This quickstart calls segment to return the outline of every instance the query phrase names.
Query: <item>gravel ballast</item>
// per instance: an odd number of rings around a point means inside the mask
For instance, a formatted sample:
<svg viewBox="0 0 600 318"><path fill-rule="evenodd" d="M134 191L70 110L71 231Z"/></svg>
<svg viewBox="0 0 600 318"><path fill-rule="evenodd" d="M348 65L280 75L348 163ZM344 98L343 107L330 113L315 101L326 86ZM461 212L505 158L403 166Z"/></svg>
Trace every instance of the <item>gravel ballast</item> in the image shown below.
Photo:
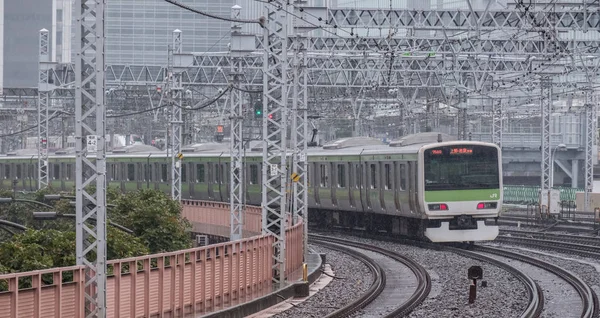
<svg viewBox="0 0 600 318"><path fill-rule="evenodd" d="M447 317L475 317L502 318L519 317L528 304L528 296L525 286L513 275L498 267L449 252L436 251L394 243L345 236L335 235L342 238L374 245L409 257L425 267L432 279L432 287L428 298L407 317L416 318ZM344 280L335 280L317 294L301 304L299 308L294 308L275 317L322 317L361 295L370 286L372 278L364 265L358 261L344 254L315 246L315 250L327 252L327 262L332 264L337 276L345 278ZM484 276L483 281L487 281L487 287L481 287L481 281L478 281L477 294L477 299L474 304L468 304L469 281L467 277L467 271L469 267L476 265L482 267ZM369 275L368 283L357 284L358 281L363 282L365 275Z"/></svg>
<svg viewBox="0 0 600 318"><path fill-rule="evenodd" d="M278 318L291 317L323 317L344 306L362 295L371 285L373 281L372 275L368 268L360 261L346 254L319 246L315 245L310 245L311 249L318 253L326 253L326 262L330 264L337 278L332 281L323 289L303 302L292 308L286 311L273 316Z"/></svg>

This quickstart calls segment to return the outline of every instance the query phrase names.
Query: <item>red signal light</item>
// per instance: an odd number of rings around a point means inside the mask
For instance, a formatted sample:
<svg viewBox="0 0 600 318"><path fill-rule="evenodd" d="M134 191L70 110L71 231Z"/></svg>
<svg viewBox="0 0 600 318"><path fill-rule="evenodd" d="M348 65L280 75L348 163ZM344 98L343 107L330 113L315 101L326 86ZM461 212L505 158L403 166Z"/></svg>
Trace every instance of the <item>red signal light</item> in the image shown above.
<svg viewBox="0 0 600 318"><path fill-rule="evenodd" d="M273 119L273 114L268 114L268 118L270 119Z"/></svg>

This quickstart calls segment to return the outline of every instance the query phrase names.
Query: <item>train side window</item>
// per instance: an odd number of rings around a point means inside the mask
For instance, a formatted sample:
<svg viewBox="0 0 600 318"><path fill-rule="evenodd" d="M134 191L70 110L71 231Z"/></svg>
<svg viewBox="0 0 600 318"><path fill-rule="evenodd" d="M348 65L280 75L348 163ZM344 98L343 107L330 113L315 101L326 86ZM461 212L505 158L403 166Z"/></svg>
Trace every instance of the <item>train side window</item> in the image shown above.
<svg viewBox="0 0 600 318"><path fill-rule="evenodd" d="M151 169L149 164L144 164L144 181L151 181Z"/></svg>
<svg viewBox="0 0 600 318"><path fill-rule="evenodd" d="M377 189L376 166L375 164L371 164L370 167L370 184L372 189Z"/></svg>
<svg viewBox="0 0 600 318"><path fill-rule="evenodd" d="M220 183L221 181L221 168L218 163L213 164L213 165L215 168L215 183Z"/></svg>
<svg viewBox="0 0 600 318"><path fill-rule="evenodd" d="M60 165L58 164L54 164L53 167L53 179L56 180L60 180Z"/></svg>
<svg viewBox="0 0 600 318"><path fill-rule="evenodd" d="M343 188L347 187L346 186L346 169L345 164L339 164L337 168L338 175L337 173L337 175L338 187Z"/></svg>
<svg viewBox="0 0 600 318"><path fill-rule="evenodd" d="M400 164L399 167L399 172L400 186L400 190L403 191L406 189L406 182L407 178L406 171L406 165L404 164Z"/></svg>
<svg viewBox="0 0 600 318"><path fill-rule="evenodd" d="M135 165L131 163L130 163L128 164L127 165L127 181L134 181L135 179Z"/></svg>
<svg viewBox="0 0 600 318"><path fill-rule="evenodd" d="M181 182L183 183L187 182L187 166L186 164L182 164L181 169Z"/></svg>
<svg viewBox="0 0 600 318"><path fill-rule="evenodd" d="M258 166L254 164L250 166L250 184L258 184Z"/></svg>
<svg viewBox="0 0 600 318"><path fill-rule="evenodd" d="M355 183L355 185L354 183L355 188L360 189L361 187L362 177L361 173L362 169L361 168L361 164L358 164L354 167L356 168L355 171L356 171L355 176L355 180L354 178Z"/></svg>
<svg viewBox="0 0 600 318"><path fill-rule="evenodd" d="M167 164L161 164L161 182L167 182L168 180L168 173Z"/></svg>
<svg viewBox="0 0 600 318"><path fill-rule="evenodd" d="M4 167L5 167L4 172L4 179L10 179L10 166L9 164L5 164Z"/></svg>
<svg viewBox="0 0 600 318"><path fill-rule="evenodd" d="M16 179L22 179L22 168L21 164L17 164L16 167Z"/></svg>
<svg viewBox="0 0 600 318"><path fill-rule="evenodd" d="M117 175L118 169L118 164L116 163L112 163L111 166L111 180L118 180L118 173Z"/></svg>
<svg viewBox="0 0 600 318"><path fill-rule="evenodd" d="M205 181L205 168L204 164L197 164L196 167L196 176L197 182L202 183L206 182Z"/></svg>
<svg viewBox="0 0 600 318"><path fill-rule="evenodd" d="M72 178L72 166L74 165L70 164L67 164L66 167L66 180L71 180Z"/></svg>
<svg viewBox="0 0 600 318"><path fill-rule="evenodd" d="M320 181L321 187L328 187L328 180L327 169L327 165L325 164L321 164L320 167Z"/></svg>
<svg viewBox="0 0 600 318"><path fill-rule="evenodd" d="M392 189L392 176L391 165L389 164L385 164L384 167L385 189L388 190Z"/></svg>

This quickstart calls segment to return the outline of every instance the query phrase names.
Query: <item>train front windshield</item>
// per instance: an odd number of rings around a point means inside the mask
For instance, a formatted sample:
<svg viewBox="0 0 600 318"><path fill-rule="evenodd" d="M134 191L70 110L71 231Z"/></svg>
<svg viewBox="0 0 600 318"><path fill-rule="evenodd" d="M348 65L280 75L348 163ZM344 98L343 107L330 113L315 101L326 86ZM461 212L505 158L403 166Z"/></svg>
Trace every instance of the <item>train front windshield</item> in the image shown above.
<svg viewBox="0 0 600 318"><path fill-rule="evenodd" d="M466 146L447 146L434 148L426 150L424 154L425 186L425 191L446 190L491 189L499 189L498 153L497 149L493 147L470 145Z"/></svg>

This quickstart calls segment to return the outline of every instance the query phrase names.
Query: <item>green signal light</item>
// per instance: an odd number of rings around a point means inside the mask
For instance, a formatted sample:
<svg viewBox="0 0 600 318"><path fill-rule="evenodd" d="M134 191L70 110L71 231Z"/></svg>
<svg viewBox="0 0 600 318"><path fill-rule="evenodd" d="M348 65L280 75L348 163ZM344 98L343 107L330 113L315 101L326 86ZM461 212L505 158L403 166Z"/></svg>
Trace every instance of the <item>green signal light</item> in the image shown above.
<svg viewBox="0 0 600 318"><path fill-rule="evenodd" d="M260 115L262 113L259 109L258 111L257 109L256 114Z"/></svg>

